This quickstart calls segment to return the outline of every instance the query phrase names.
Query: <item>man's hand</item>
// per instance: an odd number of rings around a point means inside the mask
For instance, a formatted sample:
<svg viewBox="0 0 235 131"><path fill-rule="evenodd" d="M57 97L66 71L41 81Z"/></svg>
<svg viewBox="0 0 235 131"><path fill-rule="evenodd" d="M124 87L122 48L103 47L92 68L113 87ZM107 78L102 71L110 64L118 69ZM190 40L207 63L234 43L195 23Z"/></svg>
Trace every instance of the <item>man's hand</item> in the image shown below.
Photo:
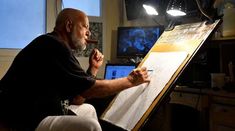
<svg viewBox="0 0 235 131"><path fill-rule="evenodd" d="M90 56L89 61L90 66L95 67L93 68L98 68L103 64L103 60L104 56L98 49L93 49L93 50Z"/></svg>
<svg viewBox="0 0 235 131"><path fill-rule="evenodd" d="M89 61L89 67L88 69L91 74L95 76L96 76L97 73L99 68L103 63L103 61L104 55L97 49L93 49L92 53L90 54Z"/></svg>
<svg viewBox="0 0 235 131"><path fill-rule="evenodd" d="M150 79L148 77L148 72L146 68L144 67L140 68L137 68L132 71L128 76L129 77L127 77L130 82L135 86L143 83L150 82Z"/></svg>

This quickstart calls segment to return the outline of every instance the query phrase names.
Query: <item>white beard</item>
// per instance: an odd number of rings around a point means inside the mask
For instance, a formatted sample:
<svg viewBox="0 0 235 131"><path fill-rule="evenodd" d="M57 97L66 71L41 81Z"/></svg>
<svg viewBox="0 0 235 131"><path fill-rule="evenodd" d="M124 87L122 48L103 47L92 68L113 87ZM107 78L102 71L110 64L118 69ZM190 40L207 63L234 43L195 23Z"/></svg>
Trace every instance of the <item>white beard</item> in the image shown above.
<svg viewBox="0 0 235 131"><path fill-rule="evenodd" d="M76 49L79 51L84 51L86 48L86 44L83 44L80 39L77 39L77 40L73 42L76 46Z"/></svg>
<svg viewBox="0 0 235 131"><path fill-rule="evenodd" d="M75 32L72 32L72 37L71 35L72 40L72 44L74 45L75 50L80 51L84 51L86 48L86 43L83 43L81 39L78 38Z"/></svg>

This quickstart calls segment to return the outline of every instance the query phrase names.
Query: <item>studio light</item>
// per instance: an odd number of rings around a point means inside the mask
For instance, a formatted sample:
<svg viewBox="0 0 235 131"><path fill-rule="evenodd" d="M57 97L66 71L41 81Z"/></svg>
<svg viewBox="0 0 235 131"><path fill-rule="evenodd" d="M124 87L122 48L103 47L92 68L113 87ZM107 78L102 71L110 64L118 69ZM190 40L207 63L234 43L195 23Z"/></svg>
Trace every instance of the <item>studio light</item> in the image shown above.
<svg viewBox="0 0 235 131"><path fill-rule="evenodd" d="M143 4L143 7L147 13L147 14L152 15L158 15L158 13L156 9L152 6L151 5Z"/></svg>
<svg viewBox="0 0 235 131"><path fill-rule="evenodd" d="M170 0L167 7L167 11L166 11L169 15L174 16L185 16L186 14L186 5L184 0Z"/></svg>

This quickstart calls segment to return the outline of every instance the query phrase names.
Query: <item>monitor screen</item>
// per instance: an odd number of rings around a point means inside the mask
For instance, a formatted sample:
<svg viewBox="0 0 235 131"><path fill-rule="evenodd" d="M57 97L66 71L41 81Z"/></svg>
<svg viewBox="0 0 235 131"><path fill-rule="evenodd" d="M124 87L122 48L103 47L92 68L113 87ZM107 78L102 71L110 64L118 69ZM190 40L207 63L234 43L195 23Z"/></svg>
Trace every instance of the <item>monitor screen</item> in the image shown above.
<svg viewBox="0 0 235 131"><path fill-rule="evenodd" d="M138 57L136 56L144 57L156 42L157 40L160 36L163 31L163 26L149 26L147 27L118 27L117 46L117 58L124 57Z"/></svg>
<svg viewBox="0 0 235 131"><path fill-rule="evenodd" d="M115 64L106 64L105 69L104 79L114 79L128 76L131 71L137 67L135 65Z"/></svg>

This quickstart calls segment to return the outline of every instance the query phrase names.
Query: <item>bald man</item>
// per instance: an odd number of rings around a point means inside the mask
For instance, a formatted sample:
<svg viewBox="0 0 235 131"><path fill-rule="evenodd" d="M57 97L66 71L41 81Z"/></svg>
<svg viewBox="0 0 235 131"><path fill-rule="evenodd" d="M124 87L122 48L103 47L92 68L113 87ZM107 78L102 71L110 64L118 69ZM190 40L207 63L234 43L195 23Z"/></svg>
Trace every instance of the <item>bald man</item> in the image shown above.
<svg viewBox="0 0 235 131"><path fill-rule="evenodd" d="M74 9L68 8L61 11L57 17L55 26L53 32L42 35L36 38L18 53L9 69L1 81L0 86L2 91L1 96L3 101L4 109L1 105L1 117L8 126L14 129L26 131L36 130L41 131L58 130L62 131L101 130L94 107L91 105L82 103L87 99L109 96L124 90L149 81L146 68L134 69L127 77L111 80L97 80L95 77L99 69L103 62L103 55L99 50L95 49L92 52L89 59L89 66L86 72L84 71L73 54L73 50L77 50L81 51L85 49L90 35L88 18L84 12Z"/></svg>

